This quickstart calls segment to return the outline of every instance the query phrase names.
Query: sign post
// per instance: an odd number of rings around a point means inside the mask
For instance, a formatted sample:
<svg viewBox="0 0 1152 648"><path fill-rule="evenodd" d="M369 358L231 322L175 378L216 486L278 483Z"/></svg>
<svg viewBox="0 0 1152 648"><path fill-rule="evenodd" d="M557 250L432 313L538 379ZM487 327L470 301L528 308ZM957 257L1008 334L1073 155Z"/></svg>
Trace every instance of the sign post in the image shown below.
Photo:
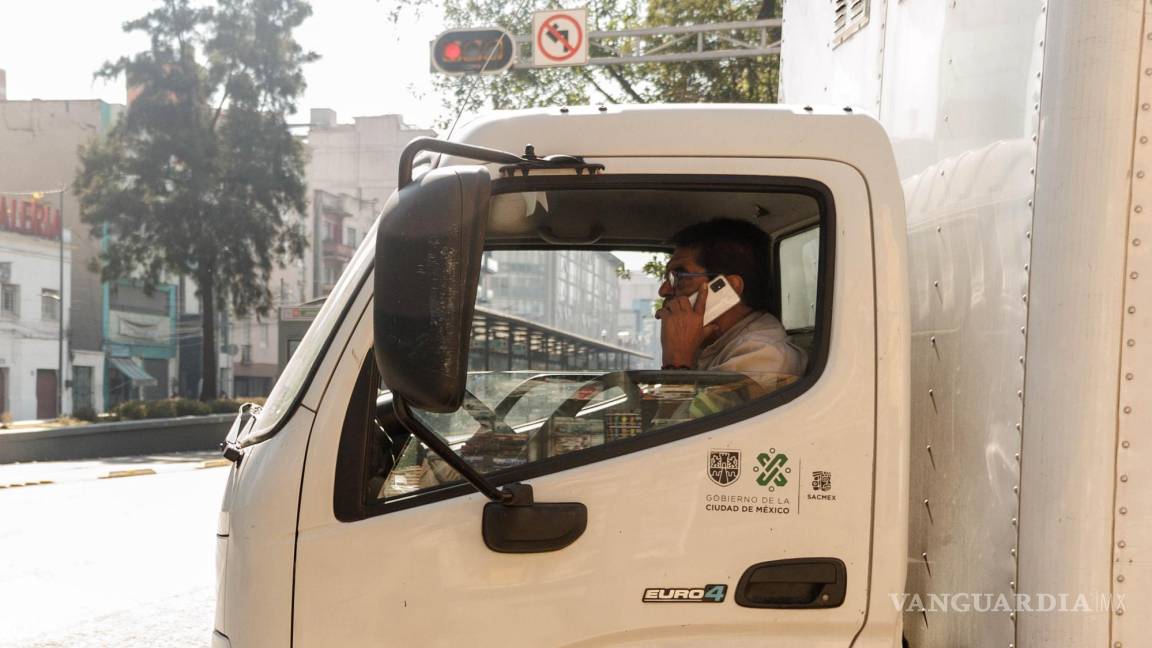
<svg viewBox="0 0 1152 648"><path fill-rule="evenodd" d="M535 67L574 66L588 64L588 48L587 9L573 9L571 10L554 10L535 12L533 19L533 62Z"/></svg>

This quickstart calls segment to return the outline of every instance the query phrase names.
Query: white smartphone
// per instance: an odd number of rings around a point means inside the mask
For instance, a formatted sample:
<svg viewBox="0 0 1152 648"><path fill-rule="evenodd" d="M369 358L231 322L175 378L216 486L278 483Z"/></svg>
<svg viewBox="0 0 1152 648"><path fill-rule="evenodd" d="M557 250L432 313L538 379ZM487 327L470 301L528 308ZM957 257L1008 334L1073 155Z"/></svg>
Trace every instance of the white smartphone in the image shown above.
<svg viewBox="0 0 1152 648"><path fill-rule="evenodd" d="M708 287L709 293L706 304L702 324L707 325L739 303L741 298L722 275L709 282ZM689 297L690 303L694 306L699 293L695 293Z"/></svg>

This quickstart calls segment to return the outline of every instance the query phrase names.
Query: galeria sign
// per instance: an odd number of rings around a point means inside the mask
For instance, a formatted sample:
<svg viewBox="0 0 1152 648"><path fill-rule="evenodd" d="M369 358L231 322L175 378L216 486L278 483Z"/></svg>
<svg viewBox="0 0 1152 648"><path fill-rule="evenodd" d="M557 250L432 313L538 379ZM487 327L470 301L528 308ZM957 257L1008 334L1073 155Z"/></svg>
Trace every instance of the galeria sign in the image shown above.
<svg viewBox="0 0 1152 648"><path fill-rule="evenodd" d="M7 231L50 239L57 239L61 231L61 215L59 210L52 208L40 201L29 198L21 198L0 196L0 231Z"/></svg>

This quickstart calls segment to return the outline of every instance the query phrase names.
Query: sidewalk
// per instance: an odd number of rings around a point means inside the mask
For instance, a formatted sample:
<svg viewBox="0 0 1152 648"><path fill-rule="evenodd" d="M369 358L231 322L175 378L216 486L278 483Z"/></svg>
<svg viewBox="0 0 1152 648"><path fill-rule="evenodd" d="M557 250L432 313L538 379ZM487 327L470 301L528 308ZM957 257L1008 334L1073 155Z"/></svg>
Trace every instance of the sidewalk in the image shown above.
<svg viewBox="0 0 1152 648"><path fill-rule="evenodd" d="M0 464L0 490L50 484L147 475L230 466L231 462L222 458L218 451L193 451L150 455L128 456L69 461L31 462Z"/></svg>

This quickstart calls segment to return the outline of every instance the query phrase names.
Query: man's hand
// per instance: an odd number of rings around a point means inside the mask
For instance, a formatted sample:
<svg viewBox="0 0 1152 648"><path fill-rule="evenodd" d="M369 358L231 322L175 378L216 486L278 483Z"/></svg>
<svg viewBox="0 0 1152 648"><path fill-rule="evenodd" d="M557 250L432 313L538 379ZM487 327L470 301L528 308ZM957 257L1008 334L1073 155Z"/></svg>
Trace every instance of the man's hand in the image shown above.
<svg viewBox="0 0 1152 648"><path fill-rule="evenodd" d="M702 325L708 294L708 286L705 281L698 292L695 306L684 296L667 298L654 316L662 321L661 334L661 342L663 354L663 366L694 367L702 342L719 329L716 324Z"/></svg>

